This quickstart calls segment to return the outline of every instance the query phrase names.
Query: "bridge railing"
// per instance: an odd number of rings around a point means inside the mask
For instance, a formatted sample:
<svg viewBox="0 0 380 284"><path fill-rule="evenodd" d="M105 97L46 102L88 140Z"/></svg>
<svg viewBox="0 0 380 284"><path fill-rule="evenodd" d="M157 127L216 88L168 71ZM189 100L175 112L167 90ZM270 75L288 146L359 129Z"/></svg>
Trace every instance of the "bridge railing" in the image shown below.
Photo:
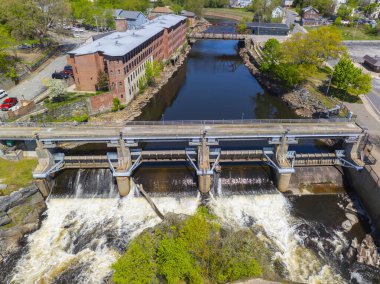
<svg viewBox="0 0 380 284"><path fill-rule="evenodd" d="M209 125L228 124L232 125L247 124L291 124L314 123L342 123L353 122L356 120L345 118L331 118L329 119L255 119L217 120L172 120L150 121L129 121L121 123L112 123L111 126L119 127L130 125ZM110 126L110 124L105 122L93 123L94 122L88 123L67 122L61 123L49 123L21 122L11 122L7 123L1 122L0 127L45 127L43 128L51 127L62 127L85 126Z"/></svg>

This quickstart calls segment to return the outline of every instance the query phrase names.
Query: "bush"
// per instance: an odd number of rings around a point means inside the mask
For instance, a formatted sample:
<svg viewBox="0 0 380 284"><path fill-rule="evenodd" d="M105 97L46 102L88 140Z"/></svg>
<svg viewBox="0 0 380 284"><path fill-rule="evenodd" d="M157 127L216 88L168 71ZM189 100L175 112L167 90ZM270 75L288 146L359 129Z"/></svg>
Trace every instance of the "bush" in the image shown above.
<svg viewBox="0 0 380 284"><path fill-rule="evenodd" d="M74 116L74 121L81 123L86 122L88 122L89 117L88 114L84 114L82 115Z"/></svg>
<svg viewBox="0 0 380 284"><path fill-rule="evenodd" d="M142 284L147 283L145 284L153 283L155 279L157 267L155 259L155 255L156 251L151 235L147 234L143 234L138 238L137 238L130 243L127 251L117 262L112 265L112 268L116 271L113 275L113 281L117 284Z"/></svg>
<svg viewBox="0 0 380 284"><path fill-rule="evenodd" d="M122 104L121 103L121 102L119 98L114 98L113 101L113 105L111 109L112 112L116 112L120 110L122 110L126 107Z"/></svg>
<svg viewBox="0 0 380 284"><path fill-rule="evenodd" d="M274 272L266 273L269 271L262 269L262 264L268 264L267 267L274 267L270 262L272 257L250 230L244 230L235 232L222 229L221 225L216 217L209 213L205 207L200 207L195 215L181 220L170 217L155 228L146 230L130 243L126 252L112 267L115 271L113 277L114 283L155 283L159 282L172 283L222 283L234 281L246 277L257 277L263 275L273 276Z"/></svg>

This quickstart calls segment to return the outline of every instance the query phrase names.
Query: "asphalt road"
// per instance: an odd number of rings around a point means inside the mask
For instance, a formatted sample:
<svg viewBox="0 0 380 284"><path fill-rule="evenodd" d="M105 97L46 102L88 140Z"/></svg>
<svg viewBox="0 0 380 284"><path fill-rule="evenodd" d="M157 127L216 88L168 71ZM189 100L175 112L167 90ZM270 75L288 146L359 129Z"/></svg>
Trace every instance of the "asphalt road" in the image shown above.
<svg viewBox="0 0 380 284"><path fill-rule="evenodd" d="M379 116L380 114L380 79L372 79L372 90L367 96L367 98L371 104L372 108L376 111Z"/></svg>
<svg viewBox="0 0 380 284"><path fill-rule="evenodd" d="M51 79L51 75L56 71L62 71L64 67L67 63L66 62L66 55L60 55L52 60L46 65L43 66L33 74L11 89L7 91L9 97L16 97L20 100L21 99L26 99L31 100L45 91L46 87L42 84L44 79Z"/></svg>

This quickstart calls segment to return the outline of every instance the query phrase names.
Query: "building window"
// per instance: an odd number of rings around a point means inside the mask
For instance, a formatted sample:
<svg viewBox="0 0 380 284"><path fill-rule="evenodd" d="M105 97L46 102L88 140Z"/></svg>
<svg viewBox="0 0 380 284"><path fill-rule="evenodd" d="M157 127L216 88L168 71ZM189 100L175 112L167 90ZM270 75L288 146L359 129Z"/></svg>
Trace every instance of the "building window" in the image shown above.
<svg viewBox="0 0 380 284"><path fill-rule="evenodd" d="M120 86L122 86L122 82L120 80L119 85Z"/></svg>
<svg viewBox="0 0 380 284"><path fill-rule="evenodd" d="M118 74L121 74L120 69L118 70Z"/></svg>

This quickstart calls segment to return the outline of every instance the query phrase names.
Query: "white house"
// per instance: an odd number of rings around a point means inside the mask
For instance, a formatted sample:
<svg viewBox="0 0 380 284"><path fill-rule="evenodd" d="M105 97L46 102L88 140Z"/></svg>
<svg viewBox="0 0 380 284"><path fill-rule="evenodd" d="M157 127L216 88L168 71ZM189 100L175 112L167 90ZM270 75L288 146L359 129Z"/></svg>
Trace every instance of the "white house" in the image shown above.
<svg viewBox="0 0 380 284"><path fill-rule="evenodd" d="M230 0L230 6L233 8L241 8L250 6L252 2L252 0Z"/></svg>
<svg viewBox="0 0 380 284"><path fill-rule="evenodd" d="M285 15L285 13L283 9L281 8L283 7L278 6L276 7L272 10L272 18L283 18Z"/></svg>
<svg viewBox="0 0 380 284"><path fill-rule="evenodd" d="M292 0L282 0L282 6L285 7L291 7L292 6L294 1Z"/></svg>

